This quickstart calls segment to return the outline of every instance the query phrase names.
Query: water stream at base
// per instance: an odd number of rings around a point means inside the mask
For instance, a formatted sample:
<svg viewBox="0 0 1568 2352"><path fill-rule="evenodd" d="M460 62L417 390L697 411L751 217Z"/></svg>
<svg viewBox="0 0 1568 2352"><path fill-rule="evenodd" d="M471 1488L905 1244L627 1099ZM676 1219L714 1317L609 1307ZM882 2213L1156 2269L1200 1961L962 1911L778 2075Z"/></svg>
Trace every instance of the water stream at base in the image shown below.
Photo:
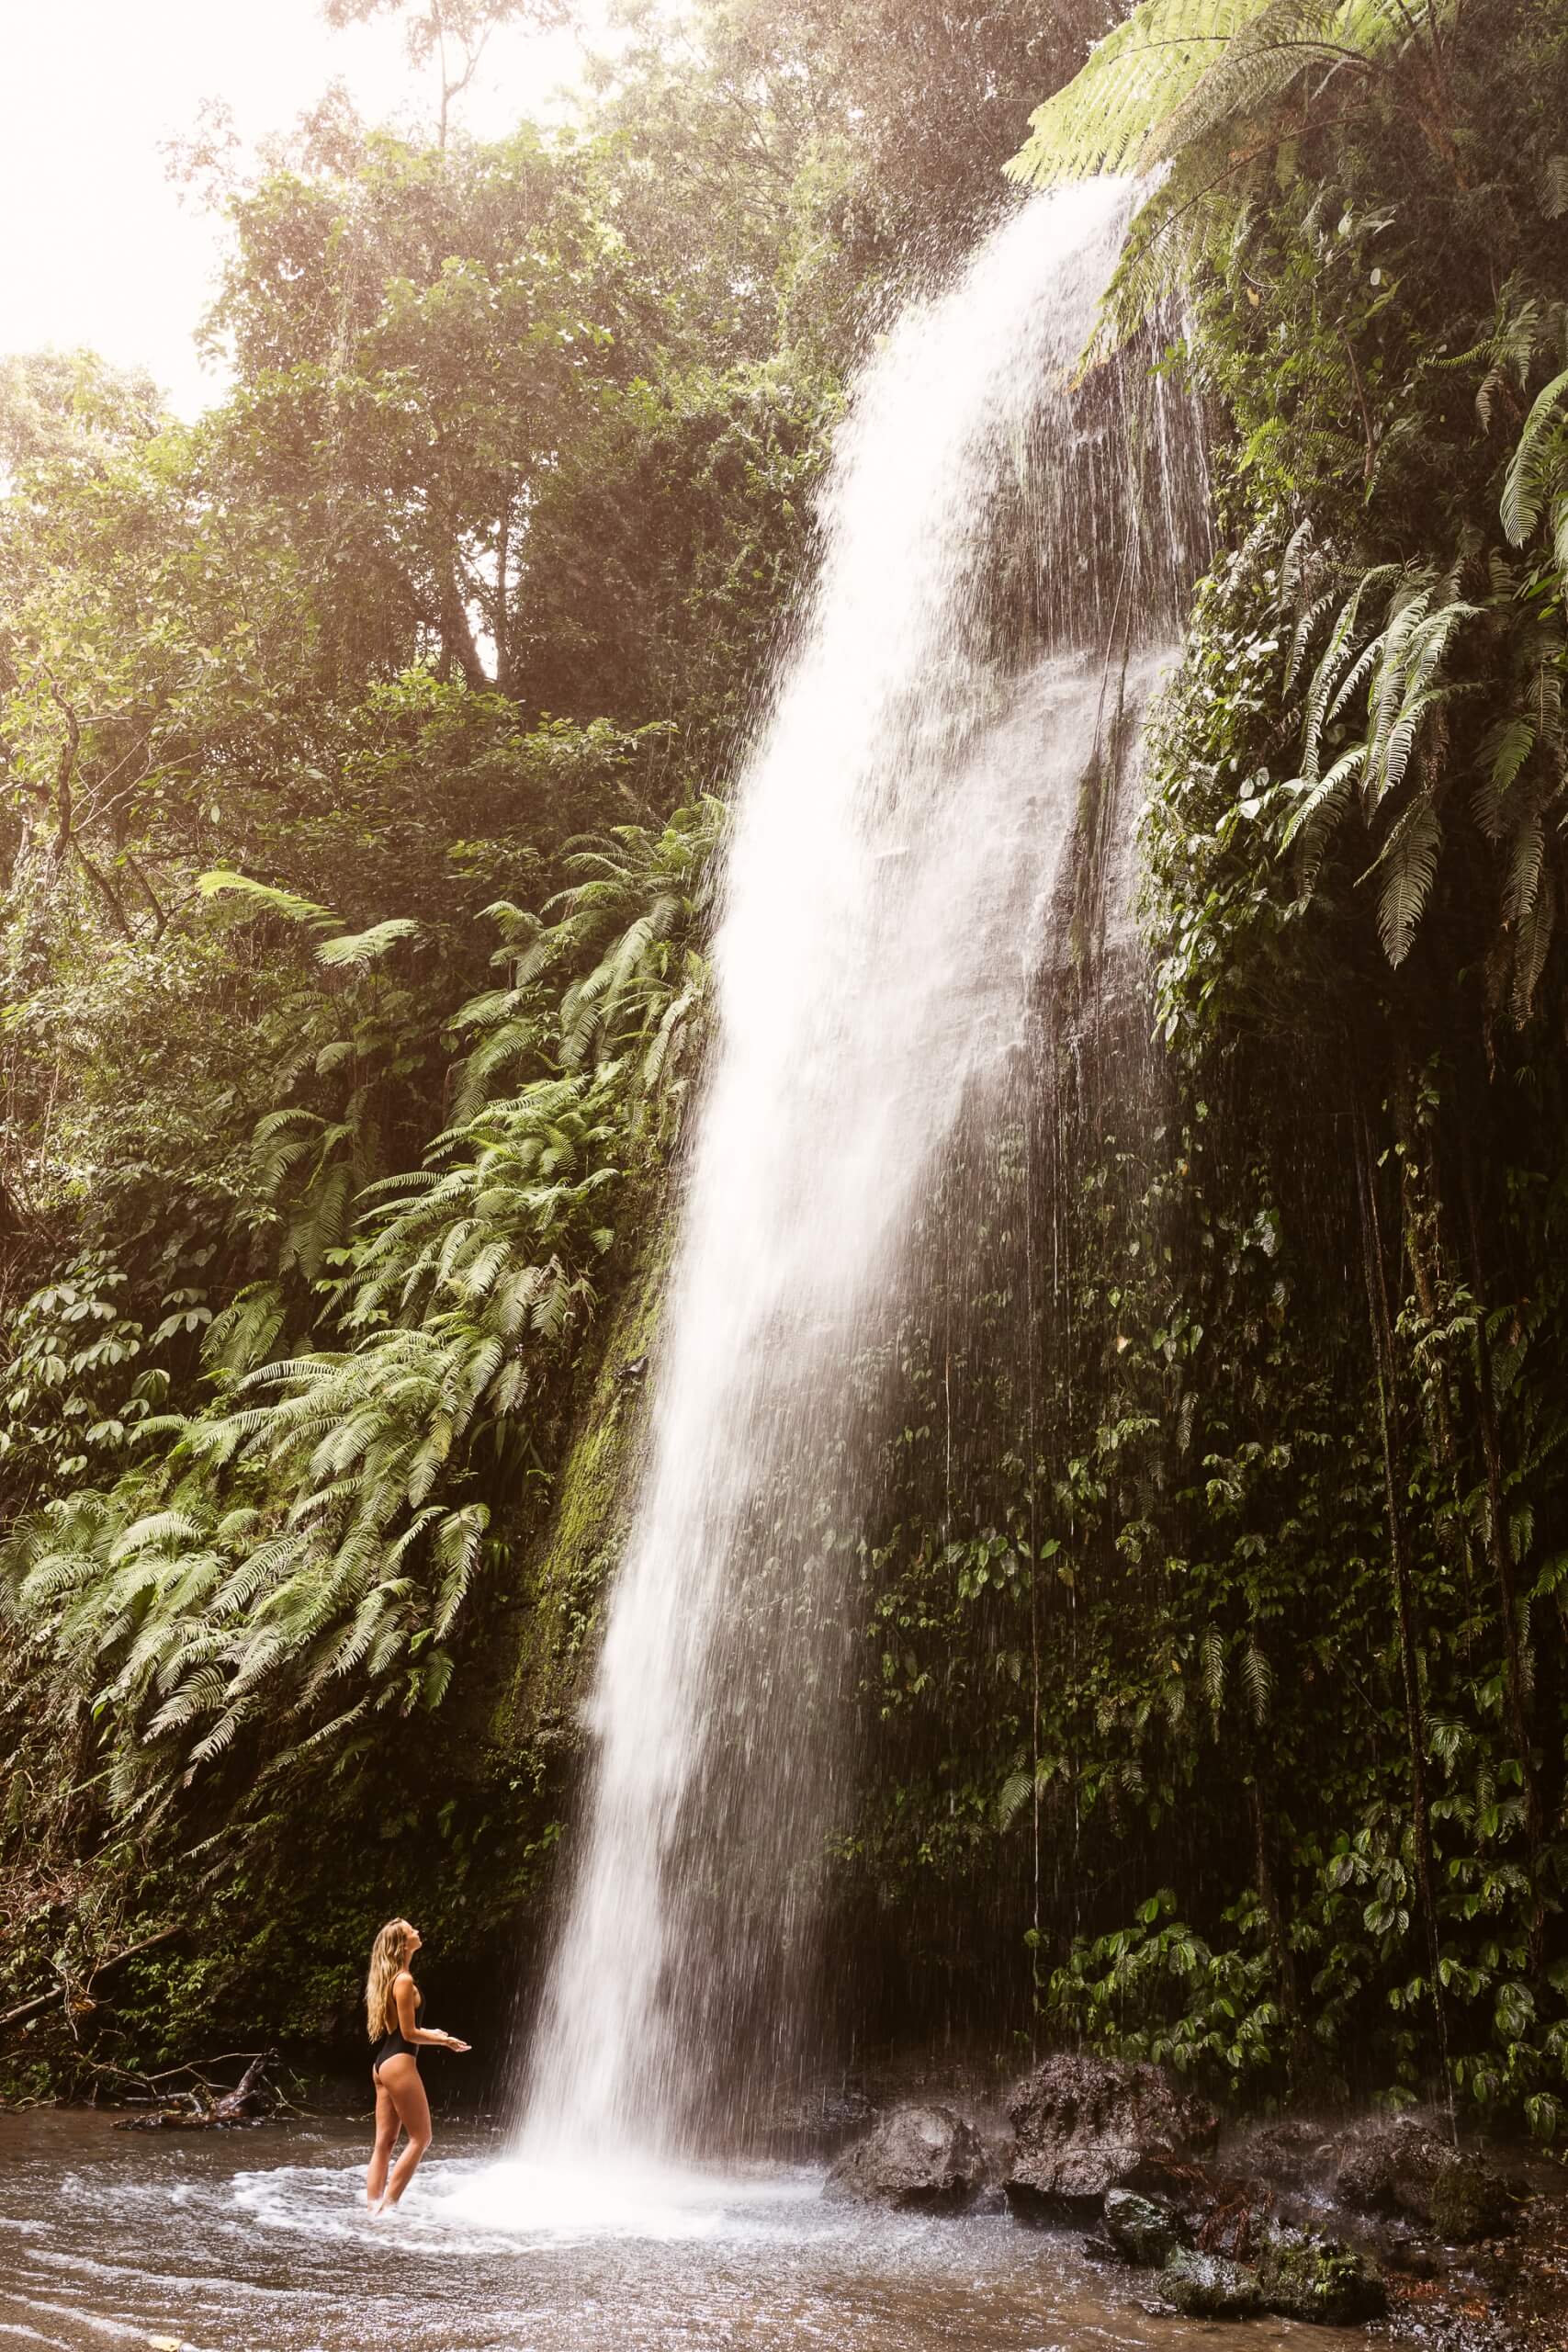
<svg viewBox="0 0 1568 2352"><path fill-rule="evenodd" d="M494 2136L444 2129L401 2213L390 2225L369 2222L363 2208L366 2126L329 2122L225 2135L121 2136L103 2115L66 2112L0 2117L0 2344L60 2352L144 2352L151 2338L193 2352L1201 2352L1216 2340L1212 2326L1145 2313L1148 2282L1131 2273L1097 2274L1072 2239L1043 2237L993 2215L953 2223L824 2204L818 2174L797 2169L718 2177L653 2169L607 2184L596 2216L563 2211L547 2172L494 2165ZM1266 2320L1227 2326L1224 2352L1352 2352L1366 2336Z"/></svg>
<svg viewBox="0 0 1568 2352"><path fill-rule="evenodd" d="M1004 222L942 299L908 311L859 381L822 503L821 569L739 786L713 956L717 1028L688 1164L650 1410L649 1455L590 1706L594 1748L574 1874L528 2070L522 2148L550 2164L746 2145L757 2093L801 2064L810 2035L824 1848L852 1780L845 1702L855 1655L853 1545L878 1493L889 1349L905 1302L931 1295L934 1192L961 1138L995 1127L1017 1086L1043 979L1060 954L1051 935L1080 791L1128 674L1173 632L1199 530L1190 416L1143 368L1104 370L1077 394L1068 383L1125 230L1129 188L1100 181L1032 201Z"/></svg>

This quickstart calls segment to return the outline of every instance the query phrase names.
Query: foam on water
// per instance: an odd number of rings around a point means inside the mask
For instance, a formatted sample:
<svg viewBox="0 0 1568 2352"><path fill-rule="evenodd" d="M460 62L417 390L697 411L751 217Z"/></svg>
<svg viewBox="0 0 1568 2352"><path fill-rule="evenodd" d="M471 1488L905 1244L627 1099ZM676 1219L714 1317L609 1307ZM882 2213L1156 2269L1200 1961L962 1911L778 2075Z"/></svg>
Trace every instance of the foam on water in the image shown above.
<svg viewBox="0 0 1568 2352"><path fill-rule="evenodd" d="M442 2222L525 2234L529 2239L568 2244L606 2238L671 2243L706 2239L776 2235L782 2230L798 2234L803 2218L819 2204L823 2176L808 2169L725 2176L704 2168L626 2157L616 2163L541 2163L513 2159L446 2182L432 2210Z"/></svg>
<svg viewBox="0 0 1568 2352"><path fill-rule="evenodd" d="M999 2213L957 2222L848 2207L820 2198L820 2174L786 2168L734 2173L637 2171L559 2183L493 2158L493 2141L446 2129L395 2218L373 2222L363 2205L368 2121L244 2134L127 2138L98 2116L67 2113L0 2118L0 2338L79 2352L164 2335L199 2352L681 2352L732 2345L791 2352L1203 2352L1212 2331L1144 2314L1134 2274L1094 2272L1072 2238L1018 2229ZM1229 2352L1288 2352L1297 2337L1284 2322L1238 2323L1225 2336ZM1358 2337L1314 2329L1314 2352L1353 2352Z"/></svg>

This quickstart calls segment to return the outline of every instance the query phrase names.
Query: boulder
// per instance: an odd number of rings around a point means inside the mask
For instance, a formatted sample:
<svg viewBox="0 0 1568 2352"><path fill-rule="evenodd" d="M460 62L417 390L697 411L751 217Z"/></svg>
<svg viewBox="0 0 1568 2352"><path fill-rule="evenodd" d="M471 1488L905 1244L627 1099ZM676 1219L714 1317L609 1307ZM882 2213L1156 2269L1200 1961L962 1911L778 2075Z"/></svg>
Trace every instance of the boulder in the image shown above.
<svg viewBox="0 0 1568 2352"><path fill-rule="evenodd" d="M1468 2245L1509 2232L1517 2217L1517 2200L1511 2188L1495 2167L1479 2155L1450 2156L1438 2172L1429 2192L1429 2211L1433 2224L1449 2244Z"/></svg>
<svg viewBox="0 0 1568 2352"><path fill-rule="evenodd" d="M1416 2118L1371 2120L1357 2127L1341 2144L1336 2178L1336 2191L1342 2203L1360 2211L1413 2213L1422 2219L1429 2218L1431 2192L1439 2173L1451 2160L1452 2150L1434 2131Z"/></svg>
<svg viewBox="0 0 1568 2352"><path fill-rule="evenodd" d="M1227 2160L1234 2169L1258 2177L1271 2186L1294 2190L1326 2177L1334 2154L1332 2142L1325 2144L1321 2125L1288 2117L1248 2125L1226 2138Z"/></svg>
<svg viewBox="0 0 1568 2352"><path fill-rule="evenodd" d="M1218 2120L1202 2103L1182 2094L1153 2065L1121 2064L1082 2054L1061 2053L1047 2060L1017 2086L1007 2105L1017 2140L1004 2185L1012 2210L1025 2216L1057 2211L1079 2215L1099 2211L1107 2191L1114 2187L1153 2187L1181 2156L1213 2143Z"/></svg>
<svg viewBox="0 0 1568 2352"><path fill-rule="evenodd" d="M1255 2315L1264 2307L1258 2272L1249 2267L1196 2251L1179 2249L1171 2255L1159 2274L1158 2286L1162 2297L1186 2316L1215 2319L1242 2318Z"/></svg>
<svg viewBox="0 0 1568 2352"><path fill-rule="evenodd" d="M903 2106L882 2117L871 2132L846 2151L829 2173L823 2194L831 2199L886 2205L902 2211L956 2211L968 2205L985 2184L987 2163L984 2143L975 2127L950 2107Z"/></svg>
<svg viewBox="0 0 1568 2352"><path fill-rule="evenodd" d="M1135 2267L1159 2268L1175 2250L1179 2237L1169 2212L1151 2199L1127 2189L1111 2188L1104 2196L1103 2213L1106 2236L1122 2258Z"/></svg>
<svg viewBox="0 0 1568 2352"><path fill-rule="evenodd" d="M1364 2256L1351 2252L1333 2241L1297 2233L1283 2233L1264 2248L1258 2268L1260 2290L1267 2309L1292 2319L1322 2324L1351 2325L1375 2320L1385 2312L1389 2297L1381 2274Z"/></svg>

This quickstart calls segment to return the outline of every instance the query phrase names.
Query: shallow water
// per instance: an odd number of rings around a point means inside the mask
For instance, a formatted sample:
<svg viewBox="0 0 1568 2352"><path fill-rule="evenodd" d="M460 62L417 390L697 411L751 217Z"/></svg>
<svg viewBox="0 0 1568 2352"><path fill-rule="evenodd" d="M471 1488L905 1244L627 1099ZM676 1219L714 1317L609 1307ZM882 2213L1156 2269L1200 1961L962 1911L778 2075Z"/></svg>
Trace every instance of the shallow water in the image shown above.
<svg viewBox="0 0 1568 2352"><path fill-rule="evenodd" d="M1020 2229L1002 2215L944 2222L865 2212L821 2201L819 2172L781 2169L736 2177L547 2173L497 2160L493 2139L447 2128L395 2220L372 2223L362 2205L366 2132L340 2121L219 2135L130 2135L93 2114L0 2117L0 2344L107 2348L162 2337L204 2352L706 2352L706 2346L811 2347L818 2352L1347 2352L1365 2335L1271 2321L1217 2328L1144 2312L1149 2281L1096 2270L1070 2237Z"/></svg>

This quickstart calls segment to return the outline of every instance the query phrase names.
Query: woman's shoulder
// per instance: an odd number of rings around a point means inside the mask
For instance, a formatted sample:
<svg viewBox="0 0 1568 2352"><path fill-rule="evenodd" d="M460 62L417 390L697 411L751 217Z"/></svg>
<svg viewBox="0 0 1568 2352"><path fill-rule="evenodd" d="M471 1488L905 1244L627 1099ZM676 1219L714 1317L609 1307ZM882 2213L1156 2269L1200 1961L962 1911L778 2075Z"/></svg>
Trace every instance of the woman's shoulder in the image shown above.
<svg viewBox="0 0 1568 2352"><path fill-rule="evenodd" d="M394 1990L405 1984L413 1985L414 1982L412 1971L406 1967L398 1971L392 1981Z"/></svg>

